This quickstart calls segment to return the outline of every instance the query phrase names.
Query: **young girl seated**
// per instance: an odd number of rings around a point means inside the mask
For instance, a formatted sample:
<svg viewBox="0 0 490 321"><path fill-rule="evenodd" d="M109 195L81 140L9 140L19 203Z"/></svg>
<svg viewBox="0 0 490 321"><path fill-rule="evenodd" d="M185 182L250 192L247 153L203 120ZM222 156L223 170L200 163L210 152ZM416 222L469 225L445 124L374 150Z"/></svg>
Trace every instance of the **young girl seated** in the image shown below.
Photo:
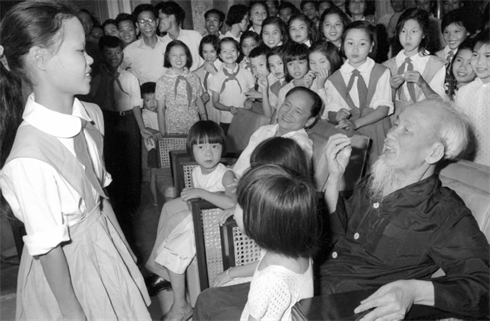
<svg viewBox="0 0 490 321"><path fill-rule="evenodd" d="M474 81L460 89L457 94L455 100L467 117L471 125L476 141L476 147L474 161L478 163L490 166L490 126L487 125L490 123L490 110L489 106L490 98L490 59L489 55L490 51L490 29L488 28L480 32L474 39L473 55L471 61L471 65L475 72L477 77Z"/></svg>
<svg viewBox="0 0 490 321"><path fill-rule="evenodd" d="M271 16L264 20L260 36L263 44L270 48L273 48L277 46L287 46L289 42L289 37L288 30L286 25L279 17Z"/></svg>
<svg viewBox="0 0 490 321"><path fill-rule="evenodd" d="M446 79L447 94L450 100L454 100L456 94L459 89L468 84L472 82L476 77L475 72L471 65L471 61L473 54L474 41L472 39L468 39L459 46L458 51L454 57L450 65L450 72Z"/></svg>
<svg viewBox="0 0 490 321"><path fill-rule="evenodd" d="M198 164L192 173L193 187L184 189L181 193L181 197L165 203L159 222L156 241L146 266L149 270L163 278L171 281L174 300L170 311L166 314L165 319L174 320L186 320L190 318L193 310L185 295L185 272L195 255L194 231L191 213L186 202L194 198L202 198L223 209L229 208L235 205L235 197L229 185L234 182L235 176L231 170L219 162L225 147L225 136L219 125L211 121L199 121L191 127L187 141L187 150Z"/></svg>
<svg viewBox="0 0 490 321"><path fill-rule="evenodd" d="M199 53L204 60L204 65L193 72L200 77L203 89L203 93L200 97L205 105L208 119L213 121L219 124L220 120L220 112L214 107L210 98L211 98L212 93L209 87L210 82L222 67L223 63L218 58L219 37L212 35L208 35L203 37L200 43L199 49Z"/></svg>
<svg viewBox="0 0 490 321"><path fill-rule="evenodd" d="M395 112L392 117L392 121L401 113L406 106L422 100L436 96L447 98L444 87L446 70L445 66L446 61L435 56L429 55L426 49L429 37L429 16L426 11L417 9L408 9L401 15L397 25L397 32L399 43L403 48L397 55L384 63L391 71L392 76L390 80L390 84L393 91L395 106Z"/></svg>
<svg viewBox="0 0 490 321"><path fill-rule="evenodd" d="M327 105L327 97L325 85L327 78L341 67L343 63L338 51L334 44L322 40L312 44L309 53L309 66L315 77L310 88L318 94L322 99L323 104Z"/></svg>
<svg viewBox="0 0 490 321"><path fill-rule="evenodd" d="M277 111L282 105L288 92L293 88L299 86L310 88L314 77L314 73L309 71L308 58L309 51L308 47L304 44L292 43L287 49L286 47L284 62L286 66L286 78L287 85L283 86L279 91L277 105L272 107Z"/></svg>
<svg viewBox="0 0 490 321"><path fill-rule="evenodd" d="M250 158L250 169L269 164L279 165L298 173L305 177L309 177L308 167L304 152L298 144L292 138L280 137L271 137L260 143L254 150ZM213 285L214 287L221 286L238 278L244 278L252 276L259 262L258 261L242 266L238 266L232 267L218 275ZM235 207L224 212L219 223L224 224L228 217L233 215Z"/></svg>
<svg viewBox="0 0 490 321"><path fill-rule="evenodd" d="M319 29L323 36L325 40L334 44L340 52L342 41L342 36L346 26L350 23L348 16L341 10L334 6L333 7L325 11L320 18L320 22Z"/></svg>
<svg viewBox="0 0 490 321"><path fill-rule="evenodd" d="M343 50L347 59L340 69L327 79L327 93L329 97L323 116L333 122L339 124L336 126L351 132L356 131L371 138L372 144L369 156L369 165L373 165L382 151L386 135L391 126L388 115L393 113L392 91L389 85L390 77L389 69L374 62L369 55L374 55L376 46L374 28L366 21L357 21L352 23L347 27L343 37Z"/></svg>
<svg viewBox="0 0 490 321"><path fill-rule="evenodd" d="M313 42L317 40L317 29L313 21L303 14L297 14L290 19L288 27L290 39L294 42L300 44L304 44L310 47Z"/></svg>
<svg viewBox="0 0 490 321"><path fill-rule="evenodd" d="M241 320L291 320L291 309L299 300L313 296L313 273L311 257L314 253L319 239L319 219L316 208L317 204L316 191L309 179L297 173L277 165L262 165L247 172L239 182L237 191L238 201L234 216L238 226L266 252L256 268L251 284L247 302L241 316Z"/></svg>

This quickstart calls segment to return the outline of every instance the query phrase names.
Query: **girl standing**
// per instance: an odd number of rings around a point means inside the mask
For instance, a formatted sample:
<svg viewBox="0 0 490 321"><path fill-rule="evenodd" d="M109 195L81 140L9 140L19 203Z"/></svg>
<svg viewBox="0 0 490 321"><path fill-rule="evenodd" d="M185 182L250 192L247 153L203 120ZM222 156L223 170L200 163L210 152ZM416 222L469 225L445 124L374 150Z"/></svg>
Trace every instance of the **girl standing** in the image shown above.
<svg viewBox="0 0 490 321"><path fill-rule="evenodd" d="M326 11L321 15L319 28L324 38L329 42L333 43L337 48L340 52L342 41L342 36L346 26L350 23L348 16L341 10L334 6Z"/></svg>
<svg viewBox="0 0 490 321"><path fill-rule="evenodd" d="M329 100L325 108L324 116L334 123L338 123L337 127L350 131L356 131L372 139L372 144L369 156L369 165L373 165L382 151L386 135L391 126L390 120L386 117L393 112L392 92L389 85L390 79L390 69L376 63L369 56L374 55L376 46L374 28L366 21L356 21L348 26L343 37L343 50L347 59L340 69L328 78L326 86Z"/></svg>
<svg viewBox="0 0 490 321"><path fill-rule="evenodd" d="M309 48L313 42L317 40L317 29L313 21L303 14L299 14L292 17L289 22L289 27L288 25L290 39L294 42L307 45Z"/></svg>
<svg viewBox="0 0 490 321"><path fill-rule="evenodd" d="M203 37L200 43L199 50L200 55L205 61L203 65L194 72L200 79L203 86L203 94L201 95L201 99L205 105L208 119L218 123L220 122L220 112L213 105L210 98L212 93L209 87L209 85L212 79L222 67L222 62L218 58L218 54L219 38L215 35L208 35Z"/></svg>
<svg viewBox="0 0 490 321"><path fill-rule="evenodd" d="M304 44L293 43L286 49L284 57L284 62L286 65L286 77L285 77L287 84L285 85L279 90L277 104L274 108L277 110L281 107L285 99L287 93L293 88L299 86L303 86L309 89L313 81L314 76L313 72L309 72L308 57L309 51L308 47Z"/></svg>
<svg viewBox="0 0 490 321"><path fill-rule="evenodd" d="M199 120L199 116L202 120L207 120L206 110L201 99L202 90L199 78L196 74L188 72L192 64L192 57L188 48L184 43L179 40L173 40L167 46L164 59L164 67L169 68L161 78L157 81L155 97L157 101L159 127L162 134L173 133L178 133L187 134L191 126Z"/></svg>
<svg viewBox="0 0 490 321"><path fill-rule="evenodd" d="M462 43L459 47L458 51L450 64L450 73L446 78L447 94L450 99L454 100L456 94L459 89L475 80L476 74L474 70L471 65L471 62L473 54L474 41L472 39L468 39Z"/></svg>
<svg viewBox="0 0 490 321"><path fill-rule="evenodd" d="M27 232L18 278L16 319L42 319L46 320L75 319L79 320L110 319L151 320L146 307L150 302L142 277L128 249L103 188L112 181L102 161L102 142L103 120L101 111L96 105L83 103L73 97L78 94L88 94L90 87L90 66L94 60L84 51L85 39L82 25L77 18L75 9L65 2L22 2L11 9L4 18L1 27L0 55L5 55L9 69L1 66L1 105L3 128L17 129L16 119L23 109L21 99L10 96L20 93L20 79L31 85L33 92L28 98L14 142L8 139L2 143L2 171L0 175L1 189L15 216L24 223Z"/></svg>
<svg viewBox="0 0 490 321"><path fill-rule="evenodd" d="M239 228L258 244L266 253L257 265L251 284L247 302L241 316L241 320L291 320L291 309L299 300L313 296L313 286L312 257L318 243L319 236L316 192L309 179L297 173L276 165L263 165L246 172L239 182L237 191L238 201L234 216Z"/></svg>
<svg viewBox="0 0 490 321"><path fill-rule="evenodd" d="M267 54L267 65L270 72L265 83L267 87L267 93L268 99L263 99L263 105L264 115L271 118L277 108L277 104L279 92L281 88L287 85L285 72L285 67L283 62L284 58L284 54L287 47L283 46L278 46L271 49ZM264 82L259 81L259 85L264 91Z"/></svg>
<svg viewBox="0 0 490 321"><path fill-rule="evenodd" d="M184 189L181 193L181 197L165 203L159 222L156 242L146 266L149 270L163 278L171 281L174 298L170 311L165 315L164 320L187 320L193 315L193 310L185 295L185 272L195 255L194 230L191 211L190 213L187 202L194 198L201 198L208 201L221 208L226 209L235 206L235 195L229 185L234 182L235 177L234 172L219 162L225 147L225 135L219 125L211 121L199 121L190 129L187 141L187 152L191 154L198 165L192 172L193 187Z"/></svg>
<svg viewBox="0 0 490 321"><path fill-rule="evenodd" d="M446 61L435 56L429 55L426 49L429 37L429 16L426 11L418 9L408 9L401 15L397 25L397 32L399 42L403 48L397 55L384 63L391 71L392 76L390 80L390 84L393 91L393 98L395 102L395 114L392 116L394 120L403 110L406 106L422 100L436 96L447 98L444 85L446 69L445 65Z"/></svg>
<svg viewBox="0 0 490 321"><path fill-rule="evenodd" d="M262 27L260 38L261 38L263 44L272 49L277 46L288 45L289 39L287 27L286 25L280 18L271 16L264 20Z"/></svg>
<svg viewBox="0 0 490 321"><path fill-rule="evenodd" d="M488 28L480 32L474 39L473 55L471 61L471 65L475 72L477 77L474 81L460 89L457 94L455 100L469 119L477 144L475 154L474 161L478 163L490 166L490 126L487 125L490 121L490 110L489 106L490 98L490 29Z"/></svg>
<svg viewBox="0 0 490 321"><path fill-rule="evenodd" d="M309 57L309 66L315 77L310 88L318 94L321 97L324 107L327 103L327 98L325 84L328 77L342 66L342 59L339 54L337 48L332 43L324 41L318 41L310 46Z"/></svg>
<svg viewBox="0 0 490 321"><path fill-rule="evenodd" d="M240 38L240 47L241 53L240 58L240 67L251 71L251 68L249 56L251 51L259 45L260 37L255 32L251 31L245 31Z"/></svg>

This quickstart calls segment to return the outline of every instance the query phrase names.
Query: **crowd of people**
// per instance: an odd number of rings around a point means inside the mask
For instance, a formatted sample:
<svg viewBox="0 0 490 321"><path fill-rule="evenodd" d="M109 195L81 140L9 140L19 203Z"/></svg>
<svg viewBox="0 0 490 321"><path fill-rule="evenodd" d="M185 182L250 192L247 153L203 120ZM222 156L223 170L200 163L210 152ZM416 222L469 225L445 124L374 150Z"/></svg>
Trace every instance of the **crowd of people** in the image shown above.
<svg viewBox="0 0 490 321"><path fill-rule="evenodd" d="M64 0L24 2L12 8L1 21L0 38L1 75L0 182L3 212L9 212L24 223L27 232L18 280L17 319L122 319L149 320L149 295L171 286L174 301L164 320L257 320L262 319L289 320L294 303L317 294L331 294L369 288L374 293L359 304L354 313L369 311L364 320L401 320L413 304L433 306L441 310L476 318L489 317L489 244L467 207L453 191L441 186L435 168L442 160L464 158L490 167L490 47L490 8L486 1L443 0L442 19L434 17L435 0L391 0L389 12L377 18L373 0L303 0L298 7L287 1L258 1L230 6L226 13L214 8L204 12L204 34L182 28L187 13L174 1L137 5L132 13L122 13L100 24L86 9L76 9ZM215 281L215 287L202 292L194 309L186 298L185 273L196 252L193 222L187 201L199 197L225 210L221 221L233 215L240 229L263 249L260 261L223 271ZM153 205L157 207L156 169L158 165L157 142L167 134L187 134L187 151L198 164L192 175L193 187L184 189L180 197L167 201L162 209L155 244L145 268L156 275L146 284L135 262L132 220L141 201L142 168L149 168ZM230 124L241 109L251 109L268 117L271 123L258 129L232 169L220 164ZM313 143L305 130L319 119L327 121L341 133L331 136L324 151L330 173L320 200L310 180ZM339 196L339 182L349 161L353 133L371 138L366 175L348 200ZM239 277L253 277L250 283L221 287ZM439 267L447 275L429 279ZM147 157L147 164L142 164L142 150Z"/></svg>

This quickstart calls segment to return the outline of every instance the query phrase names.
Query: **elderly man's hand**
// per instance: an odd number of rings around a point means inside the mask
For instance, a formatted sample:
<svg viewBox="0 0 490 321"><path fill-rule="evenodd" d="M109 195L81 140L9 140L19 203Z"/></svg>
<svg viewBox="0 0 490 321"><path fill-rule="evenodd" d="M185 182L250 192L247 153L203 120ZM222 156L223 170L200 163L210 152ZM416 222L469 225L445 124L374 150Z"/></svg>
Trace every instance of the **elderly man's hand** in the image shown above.
<svg viewBox="0 0 490 321"><path fill-rule="evenodd" d="M361 303L353 312L358 313L374 308L374 310L364 316L360 321L381 321L404 320L405 315L417 299L417 294L419 290L417 287L420 281L414 280L400 280L385 285L380 288L370 296L361 302Z"/></svg>
<svg viewBox="0 0 490 321"><path fill-rule="evenodd" d="M327 144L324 150L324 153L327 160L329 172L332 177L340 178L343 174L347 166L352 149L350 139L346 135L342 134L336 134L329 137Z"/></svg>

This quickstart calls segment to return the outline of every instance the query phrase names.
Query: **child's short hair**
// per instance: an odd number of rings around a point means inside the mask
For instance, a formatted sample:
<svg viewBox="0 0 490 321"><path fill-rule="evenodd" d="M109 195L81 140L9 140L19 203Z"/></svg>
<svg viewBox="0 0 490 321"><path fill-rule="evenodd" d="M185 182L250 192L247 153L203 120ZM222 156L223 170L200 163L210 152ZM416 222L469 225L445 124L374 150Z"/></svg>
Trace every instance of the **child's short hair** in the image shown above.
<svg viewBox="0 0 490 321"><path fill-rule="evenodd" d="M116 26L117 29L118 25L118 24L115 19L107 19L103 22L102 27L105 33L105 27L108 25L112 25Z"/></svg>
<svg viewBox="0 0 490 321"><path fill-rule="evenodd" d="M482 45L490 45L490 28L486 28L476 35L474 39L474 44L473 51L475 51L481 48Z"/></svg>
<svg viewBox="0 0 490 321"><path fill-rule="evenodd" d="M217 53L218 53L219 49L219 44L220 40L218 36L214 35L207 35L202 38L200 43L199 46L199 54L204 60L203 53L203 48L205 44L211 44Z"/></svg>
<svg viewBox="0 0 490 321"><path fill-rule="evenodd" d="M280 137L271 137L262 142L255 148L250 157L250 168L254 168L263 165L270 164L279 165L299 173L303 176L309 177L308 164L307 165L305 154L297 142L290 138Z"/></svg>
<svg viewBox="0 0 490 321"><path fill-rule="evenodd" d="M239 45L241 46L245 40L249 38L253 38L257 43L260 43L260 39L261 40L258 34L253 31L249 30L243 32L240 37L240 41Z"/></svg>
<svg viewBox="0 0 490 321"><path fill-rule="evenodd" d="M119 47L122 49L124 48L124 44L120 38L112 36L105 36L101 37L98 43L99 51L102 53L104 49L109 48L115 48Z"/></svg>
<svg viewBox="0 0 490 321"><path fill-rule="evenodd" d="M302 12L304 10L304 6L309 3L312 3L315 7L316 10L318 10L318 6L317 1L313 0L302 0L300 3L300 8Z"/></svg>
<svg viewBox="0 0 490 321"><path fill-rule="evenodd" d="M315 253L319 238L320 217L317 212L317 198L315 189L307 178L293 171L277 165L263 165L251 169L240 179L237 190L238 204L243 208L243 223L246 234L262 248L293 258L310 257Z"/></svg>
<svg viewBox="0 0 490 321"><path fill-rule="evenodd" d="M187 138L186 145L186 149L189 155L194 159L192 151L194 145L207 143L214 144L222 144L222 152L224 155L226 148L226 138L223 130L218 124L213 121L205 120L196 122L190 129Z"/></svg>
<svg viewBox="0 0 490 321"><path fill-rule="evenodd" d="M115 21L116 19L117 26L119 29L119 23L123 22L124 21L131 21L136 28L136 22L137 16L132 15L134 14L121 13L117 15Z"/></svg>
<svg viewBox="0 0 490 321"><path fill-rule="evenodd" d="M402 47L399 40L399 36L405 24L409 20L415 20L420 26L422 30L424 36L419 46L419 53L424 53L429 43L430 25L429 14L425 11L420 9L412 8L404 11L400 17L397 23L396 30L396 43L398 43L398 47ZM394 56L399 52L393 52Z"/></svg>
<svg viewBox="0 0 490 321"><path fill-rule="evenodd" d="M262 55L266 56L266 60L267 59L267 55L269 51L269 47L263 44L262 44L257 47L256 47L250 52L249 57L250 58L256 58Z"/></svg>
<svg viewBox="0 0 490 321"><path fill-rule="evenodd" d="M205 12L204 16L205 20L210 14L214 14L218 15L219 19L219 22L222 23L225 19L225 14L221 11L217 9L213 8Z"/></svg>
<svg viewBox="0 0 490 321"><path fill-rule="evenodd" d="M369 54L368 57L373 58L373 60L376 55L377 45L376 33L374 28L371 23L370 23L366 21L362 21L358 20L353 22L346 27L342 36L342 39L341 54L345 56L344 48L344 44L348 31L353 29L364 30L368 35L370 40L373 45L372 50Z"/></svg>
<svg viewBox="0 0 490 321"><path fill-rule="evenodd" d="M242 4L235 4L237 5L232 5L228 11L228 12L225 23L230 27L235 24L240 23L248 13L249 10L248 7Z"/></svg>
<svg viewBox="0 0 490 321"><path fill-rule="evenodd" d="M301 44L293 42L292 42L285 51L283 63L286 66L289 62L297 60L304 60L308 61L309 49L307 45L305 44ZM292 80L293 78L289 73L288 69L286 68L285 67L286 81L288 82Z"/></svg>
<svg viewBox="0 0 490 321"><path fill-rule="evenodd" d="M234 39L230 37L224 37L226 38L222 38L219 43L218 54L222 53L221 52L221 48L223 43L231 43L235 45L236 50L240 53L240 46L238 42Z"/></svg>
<svg viewBox="0 0 490 321"><path fill-rule="evenodd" d="M281 41L283 42L282 46L287 46L289 43L290 38L289 37L288 27L287 26L279 17L275 16L269 16L263 21L261 30L260 39L262 40L264 28L267 25L275 25L280 29L281 35Z"/></svg>
<svg viewBox="0 0 490 321"><path fill-rule="evenodd" d="M309 49L310 54L314 52L320 52L327 57L330 64L330 74L332 74L339 69L343 65L343 61L336 46L332 43L324 40L319 40L311 45Z"/></svg>
<svg viewBox="0 0 490 321"><path fill-rule="evenodd" d="M160 11L164 14L169 16L172 15L175 17L175 22L176 20L177 25L181 25L185 19L185 12L176 2L172 1L167 1L163 2L159 2L155 7L156 12L159 13ZM158 18L158 13L157 16Z"/></svg>
<svg viewBox="0 0 490 321"><path fill-rule="evenodd" d="M269 63L269 58L272 56L276 55L280 57L283 62L284 72L285 74L286 72L286 63L285 65L284 60L285 52L287 47L283 46L277 46L275 47L270 49L268 53L267 54L267 67L269 70L270 72Z"/></svg>
<svg viewBox="0 0 490 321"><path fill-rule="evenodd" d="M344 29L351 21L347 14L340 9L334 5L332 7L324 11L320 18L319 29L319 30L323 30L323 26L327 16L330 15L338 15L343 24ZM323 35L323 32L320 33Z"/></svg>
<svg viewBox="0 0 490 321"><path fill-rule="evenodd" d="M302 13L298 13L290 18L288 26L288 28L290 28L292 23L294 20L298 20L303 21L306 25L307 27L308 39L310 42L314 42L318 39L318 34L317 29L314 22L304 14Z"/></svg>
<svg viewBox="0 0 490 321"><path fill-rule="evenodd" d="M143 83L140 87L141 95L143 98L143 95L148 94L154 94L156 89L156 83L154 82L145 82L147 83Z"/></svg>
<svg viewBox="0 0 490 321"><path fill-rule="evenodd" d="M463 8L453 10L446 14L443 18L441 22L441 31L443 35L445 28L454 23L455 24L463 27L472 35L475 33L479 26L479 21L470 15L468 11Z"/></svg>
<svg viewBox="0 0 490 321"><path fill-rule="evenodd" d="M143 3L143 4L138 5L134 10L132 14L134 18L134 22L136 22L138 18L139 14L146 11L151 12L154 14L155 18L158 18L158 12L153 5L147 3Z"/></svg>
<svg viewBox="0 0 490 321"><path fill-rule="evenodd" d="M185 43L179 40L173 40L167 45L166 50L164 56L164 67L166 68L170 68L172 67L170 63L169 56L170 51L173 47L178 46L179 46L183 47L186 55L187 59L185 67L187 67L189 70L192 65L193 61L192 56L188 47Z"/></svg>
<svg viewBox="0 0 490 321"><path fill-rule="evenodd" d="M288 92L285 97L287 98L289 96L294 93L299 91L303 92L308 95L313 102L313 103L310 110L311 114L310 113L310 118L316 118L320 112L322 108L322 101L320 97L317 93L310 89L302 86L297 86L299 87L295 87Z"/></svg>

